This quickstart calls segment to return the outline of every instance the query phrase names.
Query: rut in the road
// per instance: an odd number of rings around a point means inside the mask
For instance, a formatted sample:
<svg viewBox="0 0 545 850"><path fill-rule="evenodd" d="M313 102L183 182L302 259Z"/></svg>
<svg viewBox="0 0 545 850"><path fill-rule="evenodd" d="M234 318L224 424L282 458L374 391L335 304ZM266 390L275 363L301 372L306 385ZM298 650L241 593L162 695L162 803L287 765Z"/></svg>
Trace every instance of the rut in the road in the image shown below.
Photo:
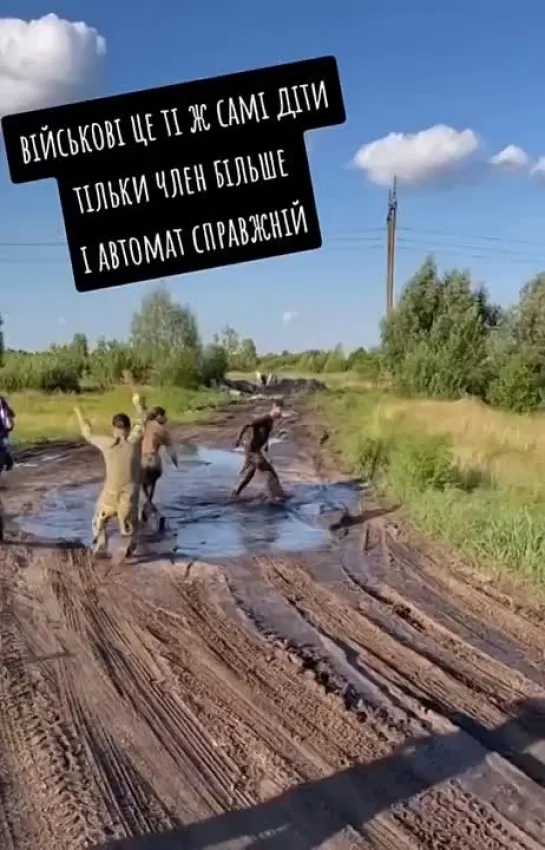
<svg viewBox="0 0 545 850"><path fill-rule="evenodd" d="M342 589L322 586L296 563L262 558L261 569L273 592L328 643L354 647L363 674L370 674L384 697L380 705L367 704L360 714L346 710L341 696L327 692L297 658L297 648L286 651L256 634L241 612L233 618L221 600L229 595L226 583L212 571L204 579L184 580L178 567L164 564L106 576L80 551L37 556L26 549L24 570L19 567L14 550L1 577L2 703L0 775L0 836L6 848L77 850L117 836L157 833L233 810L263 806L263 828L278 828L279 811L293 847L384 848L537 848L545 841L545 830L539 811L545 792L498 756L489 757L478 743L447 720L461 714L490 729L503 725L514 751L525 745L524 730L515 725L508 729L510 703L544 695L537 684L479 653L417 610L401 611L397 631L384 627L401 602L393 593L380 598L349 581ZM458 770L446 770L447 760L464 747L469 754ZM504 809L504 789L509 792L510 808ZM407 749L407 741L415 741L415 753Z"/></svg>

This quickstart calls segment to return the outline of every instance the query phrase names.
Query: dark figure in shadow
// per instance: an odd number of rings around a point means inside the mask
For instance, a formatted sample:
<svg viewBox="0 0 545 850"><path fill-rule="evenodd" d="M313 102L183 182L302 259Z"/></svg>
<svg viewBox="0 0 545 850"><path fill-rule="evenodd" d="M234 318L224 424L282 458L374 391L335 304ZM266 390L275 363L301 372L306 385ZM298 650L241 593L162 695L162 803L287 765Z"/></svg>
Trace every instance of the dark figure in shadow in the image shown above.
<svg viewBox="0 0 545 850"><path fill-rule="evenodd" d="M271 463L265 456L274 423L283 416L283 402L277 401L273 405L269 413L246 424L242 429L235 444L235 449L240 446L247 431L251 429L251 437L245 448L245 460L237 484L233 492L233 497L238 498L254 477L257 471L265 476L266 484L270 497L276 501L283 501L285 497L284 492L277 474Z"/></svg>

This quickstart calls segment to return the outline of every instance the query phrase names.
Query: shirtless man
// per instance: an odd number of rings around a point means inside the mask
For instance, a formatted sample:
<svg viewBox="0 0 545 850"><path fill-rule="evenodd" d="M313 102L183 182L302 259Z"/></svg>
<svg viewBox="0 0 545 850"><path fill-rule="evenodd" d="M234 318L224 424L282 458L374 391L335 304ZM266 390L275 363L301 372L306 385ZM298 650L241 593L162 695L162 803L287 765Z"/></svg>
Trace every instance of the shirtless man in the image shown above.
<svg viewBox="0 0 545 850"><path fill-rule="evenodd" d="M251 429L252 434L248 443L245 447L245 460L236 486L233 492L233 497L237 498L254 477L257 470L265 475L270 496L275 500L282 501L285 497L284 493L277 474L272 465L267 459L263 452L268 450L268 444L274 424L283 414L283 406L281 402L275 402L267 415L255 419L244 426L241 431L235 444L235 448L239 447L247 431Z"/></svg>
<svg viewBox="0 0 545 850"><path fill-rule="evenodd" d="M176 448L172 441L171 436L166 426L167 420L165 409L157 405L149 413L142 444L142 476L141 481L145 499L142 511L142 521L147 522L151 513L157 513L157 509L153 503L156 487L163 471L161 455L161 449L166 450L173 468L178 468L178 462Z"/></svg>
<svg viewBox="0 0 545 850"><path fill-rule="evenodd" d="M144 400L135 392L132 399L137 416L133 424L127 414L123 413L116 414L112 419L113 436L93 435L90 423L83 416L79 408L75 408L82 435L89 443L100 450L105 462L105 482L97 503L92 525L93 533L93 553L96 554L107 548L106 528L109 521L117 516L121 535L126 541L123 557L128 557L134 553L138 520L138 506L140 486L142 441L148 417Z"/></svg>

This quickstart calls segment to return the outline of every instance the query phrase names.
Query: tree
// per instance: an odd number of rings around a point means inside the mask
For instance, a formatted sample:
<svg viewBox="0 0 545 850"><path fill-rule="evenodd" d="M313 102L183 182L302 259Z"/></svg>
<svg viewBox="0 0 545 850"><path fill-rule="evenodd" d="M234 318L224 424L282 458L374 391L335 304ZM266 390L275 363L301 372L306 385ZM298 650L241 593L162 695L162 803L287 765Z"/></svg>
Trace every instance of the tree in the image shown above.
<svg viewBox="0 0 545 850"><path fill-rule="evenodd" d="M228 363L230 368L233 368L234 361L236 357L240 342L238 333L231 327L227 325L222 329L220 338L221 340L221 344L224 348L227 354Z"/></svg>
<svg viewBox="0 0 545 850"><path fill-rule="evenodd" d="M491 303L484 287L473 289L469 273L453 270L440 275L432 258L428 258L420 269L410 280L396 308L382 324L382 337L386 363L394 374L399 389L406 393L422 393L441 398L456 398L466 393L483 397L487 394L489 375L489 351L487 345L491 331L501 320L501 310Z"/></svg>
<svg viewBox="0 0 545 850"><path fill-rule="evenodd" d="M497 376L491 383L488 397L488 401L495 406L511 410L518 413L523 413L536 410L540 405L542 397L542 382L538 365L523 353L514 353L503 361Z"/></svg>
<svg viewBox="0 0 545 850"><path fill-rule="evenodd" d="M74 334L74 335L70 346L74 353L76 357L84 361L88 358L89 350L87 338L85 334L79 333Z"/></svg>
<svg viewBox="0 0 545 850"><path fill-rule="evenodd" d="M511 315L511 329L517 346L524 349L532 349L545 365L545 273L540 273L522 288L518 304Z"/></svg>
<svg viewBox="0 0 545 850"><path fill-rule="evenodd" d="M197 352L201 350L201 342L196 318L189 306L176 303L166 289L160 287L142 298L140 309L133 316L131 326L131 345L155 356L190 350Z"/></svg>
<svg viewBox="0 0 545 850"><path fill-rule="evenodd" d="M240 341L237 348L232 356L230 365L237 370L245 372L254 370L257 365L258 359L256 347L254 342L251 338L247 338Z"/></svg>
<svg viewBox="0 0 545 850"><path fill-rule="evenodd" d="M202 356L201 374L203 383L208 386L213 382L221 382L225 376L228 368L227 352L223 346L214 343L204 348Z"/></svg>

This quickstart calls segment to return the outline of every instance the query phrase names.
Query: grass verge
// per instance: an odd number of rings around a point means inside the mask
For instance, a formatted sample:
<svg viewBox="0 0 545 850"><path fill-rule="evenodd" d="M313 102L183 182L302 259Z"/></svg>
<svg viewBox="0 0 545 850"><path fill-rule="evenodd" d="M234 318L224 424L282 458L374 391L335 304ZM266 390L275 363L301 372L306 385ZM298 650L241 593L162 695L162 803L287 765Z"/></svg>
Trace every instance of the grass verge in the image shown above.
<svg viewBox="0 0 545 850"><path fill-rule="evenodd" d="M447 541L461 552L487 564L509 569L520 578L543 584L545 580L545 417L541 414L522 416L495 411L476 401L441 402L400 399L387 394L337 391L315 398L313 403L332 429L333 443L343 459L354 471L371 479L380 493L402 500L412 521L425 535Z"/></svg>
<svg viewBox="0 0 545 850"><path fill-rule="evenodd" d="M13 433L13 443L36 443L62 439L78 439L79 432L73 409L76 403L91 421L93 426L98 432L111 430L111 419L114 414L123 411L132 414L131 391L126 387L119 387L103 393L91 392L78 395L60 393L48 395L36 392L15 393L9 396L10 403L16 413L16 426ZM172 423L180 423L199 421L208 415L225 396L210 390L189 391L177 388L141 388L149 406L160 404L166 409Z"/></svg>

